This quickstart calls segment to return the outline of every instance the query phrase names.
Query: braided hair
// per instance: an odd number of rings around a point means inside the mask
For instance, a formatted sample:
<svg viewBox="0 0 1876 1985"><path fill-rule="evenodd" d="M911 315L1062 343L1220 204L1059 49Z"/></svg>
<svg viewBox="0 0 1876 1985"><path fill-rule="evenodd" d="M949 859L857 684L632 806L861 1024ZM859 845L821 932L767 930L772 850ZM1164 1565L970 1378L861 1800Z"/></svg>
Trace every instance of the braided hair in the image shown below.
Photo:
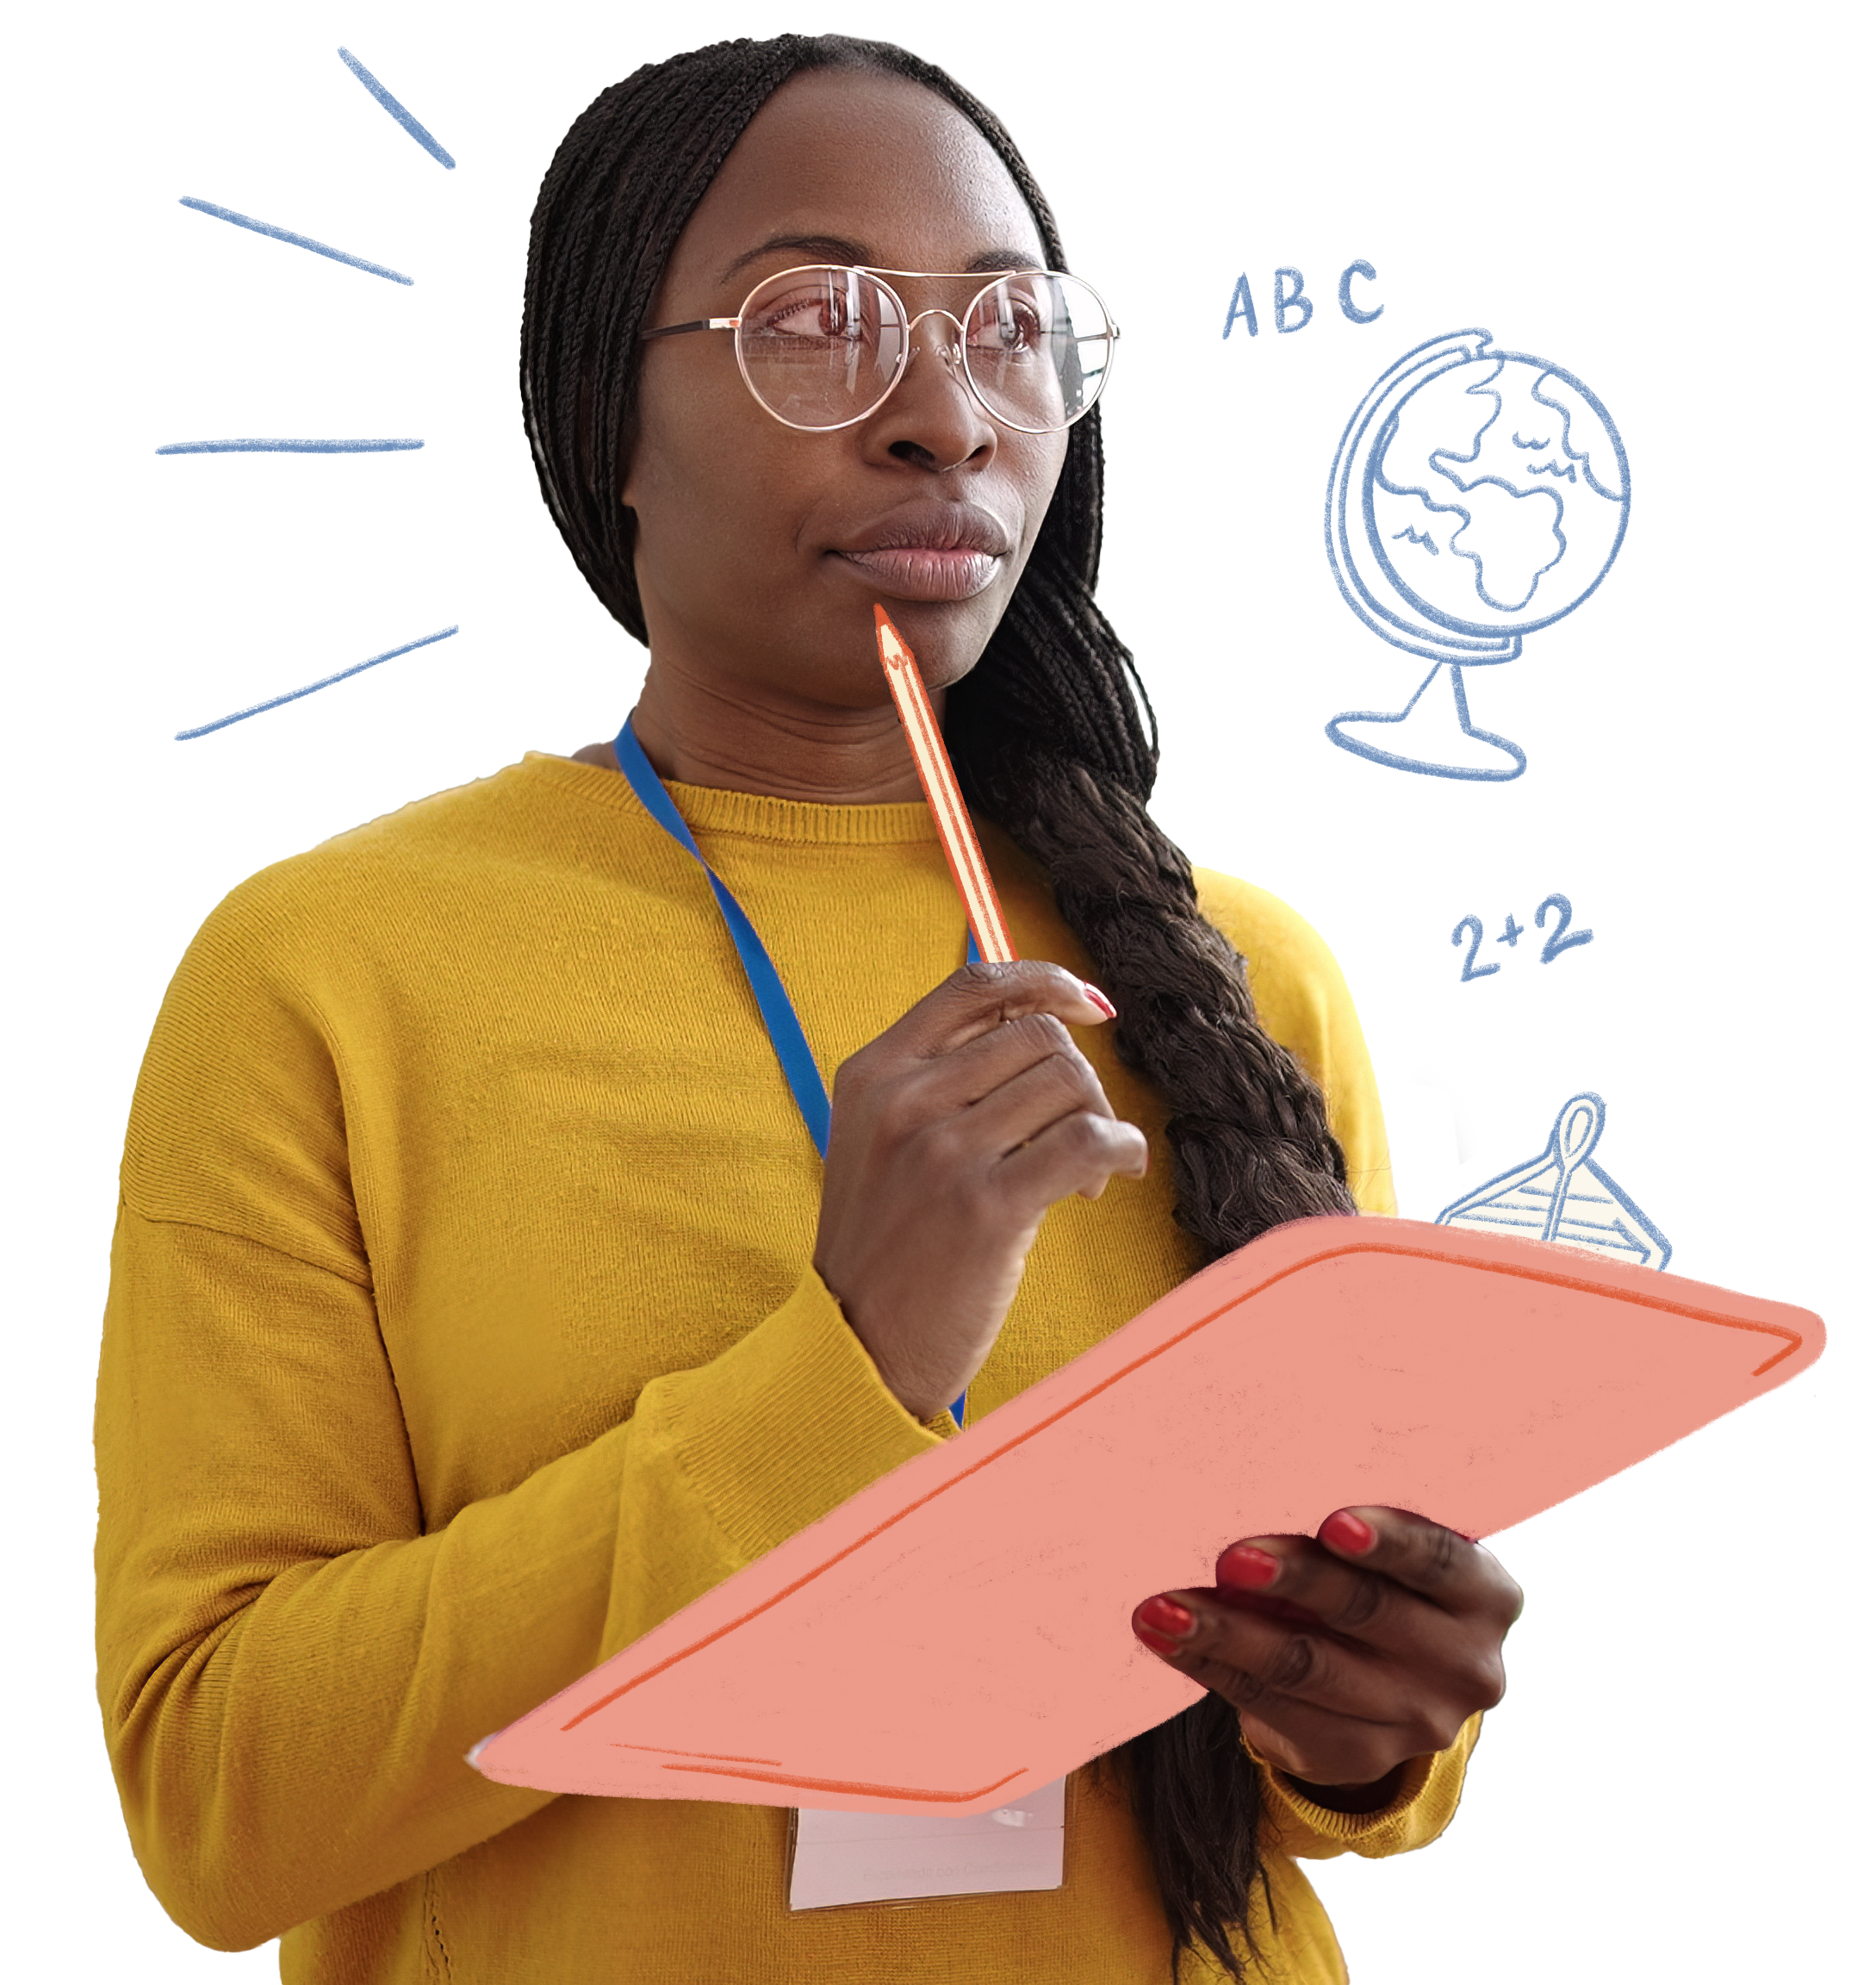
<svg viewBox="0 0 1876 1985"><path fill-rule="evenodd" d="M1322 1097L1299 1064L1259 1026L1242 960L1199 911L1190 864L1146 812L1158 763L1157 732L1131 656L1093 600L1102 532L1102 457L1097 410L1069 430L1064 470L1024 573L978 666L947 694L947 737L967 799L1043 867L1062 914L1116 1002L1115 1049L1168 1103L1177 1221L1208 1262L1284 1221L1353 1209ZM944 72L894 46L836 35L725 41L646 66L604 91L575 123L551 161L532 217L519 373L525 424L545 501L588 583L617 620L642 642L647 632L633 573L633 518L617 494L635 436L642 327L680 235L746 127L783 82L803 71L844 67L910 78L953 105L987 140L1028 203L1053 267L1066 267L1051 210L1002 122ZM1254 1948L1252 1891L1270 1895L1259 1857L1259 1781L1228 1702L1211 1696L1125 1746L1120 1761L1169 1920L1175 1985L1183 1953L1204 1949L1241 1985Z"/></svg>

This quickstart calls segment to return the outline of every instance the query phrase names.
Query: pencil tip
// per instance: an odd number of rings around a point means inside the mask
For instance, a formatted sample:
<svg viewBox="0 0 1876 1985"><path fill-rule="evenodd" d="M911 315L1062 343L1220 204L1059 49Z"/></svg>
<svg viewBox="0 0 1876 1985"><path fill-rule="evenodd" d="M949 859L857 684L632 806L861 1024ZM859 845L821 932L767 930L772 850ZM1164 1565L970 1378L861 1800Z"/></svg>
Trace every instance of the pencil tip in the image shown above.
<svg viewBox="0 0 1876 1985"><path fill-rule="evenodd" d="M874 606L876 636L882 664L888 669L914 666L911 652L883 607L876 602Z"/></svg>

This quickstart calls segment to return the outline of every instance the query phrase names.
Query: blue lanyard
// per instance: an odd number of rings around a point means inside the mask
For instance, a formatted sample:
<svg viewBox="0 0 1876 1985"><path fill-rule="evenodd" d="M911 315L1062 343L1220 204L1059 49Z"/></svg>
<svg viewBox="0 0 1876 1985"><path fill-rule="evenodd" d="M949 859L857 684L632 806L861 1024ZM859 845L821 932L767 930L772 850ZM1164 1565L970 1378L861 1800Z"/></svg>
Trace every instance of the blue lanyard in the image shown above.
<svg viewBox="0 0 1876 1985"><path fill-rule="evenodd" d="M730 891L704 859L692 834L637 739L629 718L614 740L614 751L620 770L652 819L698 862L709 882L734 943L780 1065L817 1151L825 1161L830 1123L830 1100L796 1012L763 942ZM961 1395L950 1409L959 1427L964 1424L965 1396ZM967 956L974 962L978 955L973 934L967 934Z"/></svg>

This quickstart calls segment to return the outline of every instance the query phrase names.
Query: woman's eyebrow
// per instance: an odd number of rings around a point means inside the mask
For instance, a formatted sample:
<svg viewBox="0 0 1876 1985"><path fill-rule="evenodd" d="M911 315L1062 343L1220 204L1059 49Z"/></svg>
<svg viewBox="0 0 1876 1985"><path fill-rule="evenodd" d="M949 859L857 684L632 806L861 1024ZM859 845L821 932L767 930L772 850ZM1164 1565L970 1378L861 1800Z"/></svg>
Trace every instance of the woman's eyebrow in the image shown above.
<svg viewBox="0 0 1876 1985"><path fill-rule="evenodd" d="M1040 271L1043 265L1033 254L1022 250L999 247L974 258L966 264L961 273L985 273L1005 271Z"/></svg>
<svg viewBox="0 0 1876 1985"><path fill-rule="evenodd" d="M725 281L751 263L773 252L783 251L798 252L814 259L844 265L860 265L865 262L865 249L861 244L840 237L808 234L780 233L771 236L731 261L722 272Z"/></svg>
<svg viewBox="0 0 1876 1985"><path fill-rule="evenodd" d="M724 282L750 264L767 255L782 251L801 253L815 260L841 266L881 266L868 263L866 245L849 239L829 235L781 233L772 236L730 261L722 272ZM956 273L977 273L1010 270L1034 270L1042 266L1031 252L1009 247L994 247L974 257Z"/></svg>

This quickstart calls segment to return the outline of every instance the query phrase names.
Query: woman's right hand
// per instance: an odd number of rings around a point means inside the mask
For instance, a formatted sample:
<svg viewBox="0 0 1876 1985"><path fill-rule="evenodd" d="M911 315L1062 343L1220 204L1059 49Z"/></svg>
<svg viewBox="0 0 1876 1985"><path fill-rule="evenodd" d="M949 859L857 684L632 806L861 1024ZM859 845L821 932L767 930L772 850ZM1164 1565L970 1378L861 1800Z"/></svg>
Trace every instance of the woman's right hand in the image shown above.
<svg viewBox="0 0 1876 1985"><path fill-rule="evenodd" d="M1027 961L964 966L837 1071L814 1265L892 1392L916 1417L930 1419L959 1397L989 1355L1016 1291L1027 1254L1050 1205L1072 1193L1097 1198L1112 1175L1143 1176L1149 1159L1144 1133L1120 1121L1065 1023L1091 1025L1112 1018L1112 1008L1097 992L1054 964Z"/></svg>

